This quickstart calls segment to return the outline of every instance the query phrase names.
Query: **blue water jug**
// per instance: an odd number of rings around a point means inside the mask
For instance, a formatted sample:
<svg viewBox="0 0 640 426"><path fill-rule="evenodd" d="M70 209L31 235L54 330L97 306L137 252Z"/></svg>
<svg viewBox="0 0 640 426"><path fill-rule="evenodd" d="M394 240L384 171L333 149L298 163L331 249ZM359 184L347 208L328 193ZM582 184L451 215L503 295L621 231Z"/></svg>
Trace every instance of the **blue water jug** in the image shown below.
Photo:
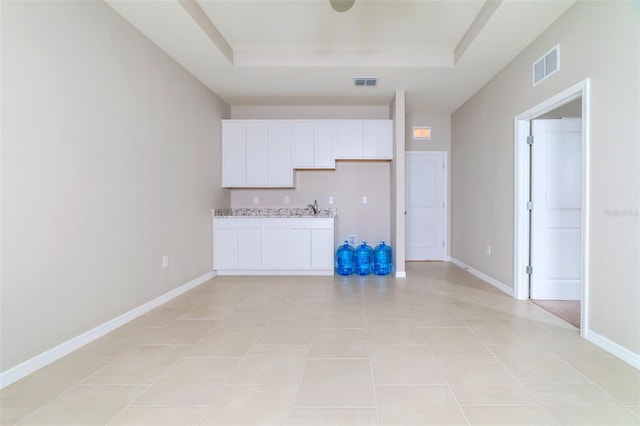
<svg viewBox="0 0 640 426"><path fill-rule="evenodd" d="M356 274L361 275L367 275L371 273L373 268L373 249L369 246L368 246L364 240L361 245L355 250L355 270Z"/></svg>
<svg viewBox="0 0 640 426"><path fill-rule="evenodd" d="M350 275L354 273L354 255L355 249L348 244L348 241L345 241L344 245L340 247L337 251L336 267L338 274L343 275Z"/></svg>
<svg viewBox="0 0 640 426"><path fill-rule="evenodd" d="M386 246L383 240L379 245L375 247L374 252L374 274L379 275L388 275L391 271L391 247L387 245Z"/></svg>

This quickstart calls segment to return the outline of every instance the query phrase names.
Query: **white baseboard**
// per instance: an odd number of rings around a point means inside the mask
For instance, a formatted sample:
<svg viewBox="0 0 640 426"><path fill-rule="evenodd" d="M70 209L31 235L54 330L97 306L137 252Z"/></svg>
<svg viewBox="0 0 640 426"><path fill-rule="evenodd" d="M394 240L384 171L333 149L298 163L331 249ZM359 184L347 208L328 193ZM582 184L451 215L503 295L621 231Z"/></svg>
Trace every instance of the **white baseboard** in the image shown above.
<svg viewBox="0 0 640 426"><path fill-rule="evenodd" d="M583 337L587 340L637 369L640 369L640 354L635 353L628 349L591 330L587 330L583 333Z"/></svg>
<svg viewBox="0 0 640 426"><path fill-rule="evenodd" d="M222 276L334 276L334 269L330 270L217 270L217 275Z"/></svg>
<svg viewBox="0 0 640 426"><path fill-rule="evenodd" d="M512 297L513 297L514 293L513 288L512 288L489 276L469 266L457 259L452 256L450 261L461 268L466 270L475 276L502 291Z"/></svg>
<svg viewBox="0 0 640 426"><path fill-rule="evenodd" d="M5 371L0 373L0 389L1 389L17 381L39 369L65 356L83 346L99 338L146 313L207 281L216 276L215 271L210 272L187 283L117 317L93 328L23 362Z"/></svg>
<svg viewBox="0 0 640 426"><path fill-rule="evenodd" d="M406 271L396 271L395 273L395 277L398 278L406 278Z"/></svg>

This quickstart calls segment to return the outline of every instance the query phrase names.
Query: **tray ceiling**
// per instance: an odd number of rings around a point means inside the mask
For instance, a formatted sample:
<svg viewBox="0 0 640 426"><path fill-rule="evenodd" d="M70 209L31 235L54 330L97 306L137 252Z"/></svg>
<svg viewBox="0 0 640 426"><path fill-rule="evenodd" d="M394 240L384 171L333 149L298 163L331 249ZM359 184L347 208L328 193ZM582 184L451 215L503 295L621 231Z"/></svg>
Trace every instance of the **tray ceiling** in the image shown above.
<svg viewBox="0 0 640 426"><path fill-rule="evenodd" d="M407 112L450 113L460 106L573 4L574 0L534 1L453 1L356 0L354 6L346 12L335 12L327 0L169 0L153 1L107 0L109 5L192 74L232 106L269 105L389 105L397 89L406 90ZM377 87L354 87L353 77L379 77Z"/></svg>

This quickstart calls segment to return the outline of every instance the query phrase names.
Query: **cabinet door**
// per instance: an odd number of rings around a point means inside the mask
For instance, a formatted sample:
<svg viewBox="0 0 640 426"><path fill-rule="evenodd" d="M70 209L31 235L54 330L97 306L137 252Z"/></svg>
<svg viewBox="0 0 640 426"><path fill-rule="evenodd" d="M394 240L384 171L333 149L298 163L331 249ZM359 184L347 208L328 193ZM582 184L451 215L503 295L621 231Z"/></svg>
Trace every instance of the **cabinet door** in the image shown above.
<svg viewBox="0 0 640 426"><path fill-rule="evenodd" d="M247 122L246 127L246 186L261 187L267 187L269 183L268 180L268 153L269 149L268 142L268 126L267 122Z"/></svg>
<svg viewBox="0 0 640 426"><path fill-rule="evenodd" d="M238 248L238 269L243 270L258 270L262 267L261 230L260 222L258 221L256 227L254 223L245 225L239 228L237 232Z"/></svg>
<svg viewBox="0 0 640 426"><path fill-rule="evenodd" d="M310 168L314 166L314 123L293 123L293 153L292 164L294 168Z"/></svg>
<svg viewBox="0 0 640 426"><path fill-rule="evenodd" d="M242 186L246 186L246 127L244 123L233 122L226 122L222 121L222 186L227 187Z"/></svg>
<svg viewBox="0 0 640 426"><path fill-rule="evenodd" d="M363 128L362 121L341 121L336 123L335 132L335 144L336 158L343 158L347 159L351 158L356 159L361 159L363 155Z"/></svg>
<svg viewBox="0 0 640 426"><path fill-rule="evenodd" d="M292 123L288 122L270 122L269 127L268 176L268 184L272 187L293 187L293 169L291 157L292 143Z"/></svg>
<svg viewBox="0 0 640 426"><path fill-rule="evenodd" d="M335 169L335 163L334 132L335 124L331 122L315 122L313 130L313 137L314 141L313 146L313 165L317 168L326 168Z"/></svg>
<svg viewBox="0 0 640 426"><path fill-rule="evenodd" d="M329 229L315 229L311 231L311 268L313 269L320 270L333 269L334 265L333 248L333 230Z"/></svg>
<svg viewBox="0 0 640 426"><path fill-rule="evenodd" d="M381 120L379 121L365 121L363 124L363 158L368 159L393 159L393 147L392 122L389 120Z"/></svg>
<svg viewBox="0 0 640 426"><path fill-rule="evenodd" d="M213 253L214 257L213 268L217 270L234 270L238 269L238 242L237 229L229 228L216 228L214 224L214 242Z"/></svg>
<svg viewBox="0 0 640 426"><path fill-rule="evenodd" d="M287 230L286 219L263 219L262 224L262 269L267 270L287 270Z"/></svg>
<svg viewBox="0 0 640 426"><path fill-rule="evenodd" d="M288 265L288 269L293 270L308 270L311 266L311 231L308 229L289 229Z"/></svg>

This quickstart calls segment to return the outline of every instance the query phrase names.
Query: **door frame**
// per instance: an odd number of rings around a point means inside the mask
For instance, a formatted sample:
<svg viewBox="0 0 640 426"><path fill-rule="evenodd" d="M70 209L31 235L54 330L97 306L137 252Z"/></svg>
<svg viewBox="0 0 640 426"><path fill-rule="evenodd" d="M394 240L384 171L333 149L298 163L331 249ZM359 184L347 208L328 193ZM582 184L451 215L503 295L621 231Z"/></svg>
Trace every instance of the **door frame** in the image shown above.
<svg viewBox="0 0 640 426"><path fill-rule="evenodd" d="M578 98L582 97L582 239L582 268L581 322L580 333L584 337L588 329L588 297L589 277L588 273L589 237L589 184L589 157L590 135L589 130L590 116L589 79L585 79L528 110L517 115L514 119L514 166L515 172L514 193L514 298L521 300L529 299L529 276L525 270L529 263L530 239L530 222L528 209L530 176L529 149L526 140L529 134L531 121L540 116Z"/></svg>
<svg viewBox="0 0 640 426"><path fill-rule="evenodd" d="M443 261L450 261L449 250L449 236L448 227L449 205L448 182L448 172L449 168L448 161L448 151L405 151L405 188L408 184L408 177L406 176L408 172L407 161L406 162L407 156L434 154L441 154L443 157L444 168L443 173L443 185L445 209L444 213L443 230L444 247L443 248L444 252ZM407 233L406 224L406 217L405 218L405 234ZM405 193L405 204L408 196ZM404 212L406 216L406 203L405 205ZM405 235L405 245L407 240ZM405 248L405 255L406 253L406 246Z"/></svg>

